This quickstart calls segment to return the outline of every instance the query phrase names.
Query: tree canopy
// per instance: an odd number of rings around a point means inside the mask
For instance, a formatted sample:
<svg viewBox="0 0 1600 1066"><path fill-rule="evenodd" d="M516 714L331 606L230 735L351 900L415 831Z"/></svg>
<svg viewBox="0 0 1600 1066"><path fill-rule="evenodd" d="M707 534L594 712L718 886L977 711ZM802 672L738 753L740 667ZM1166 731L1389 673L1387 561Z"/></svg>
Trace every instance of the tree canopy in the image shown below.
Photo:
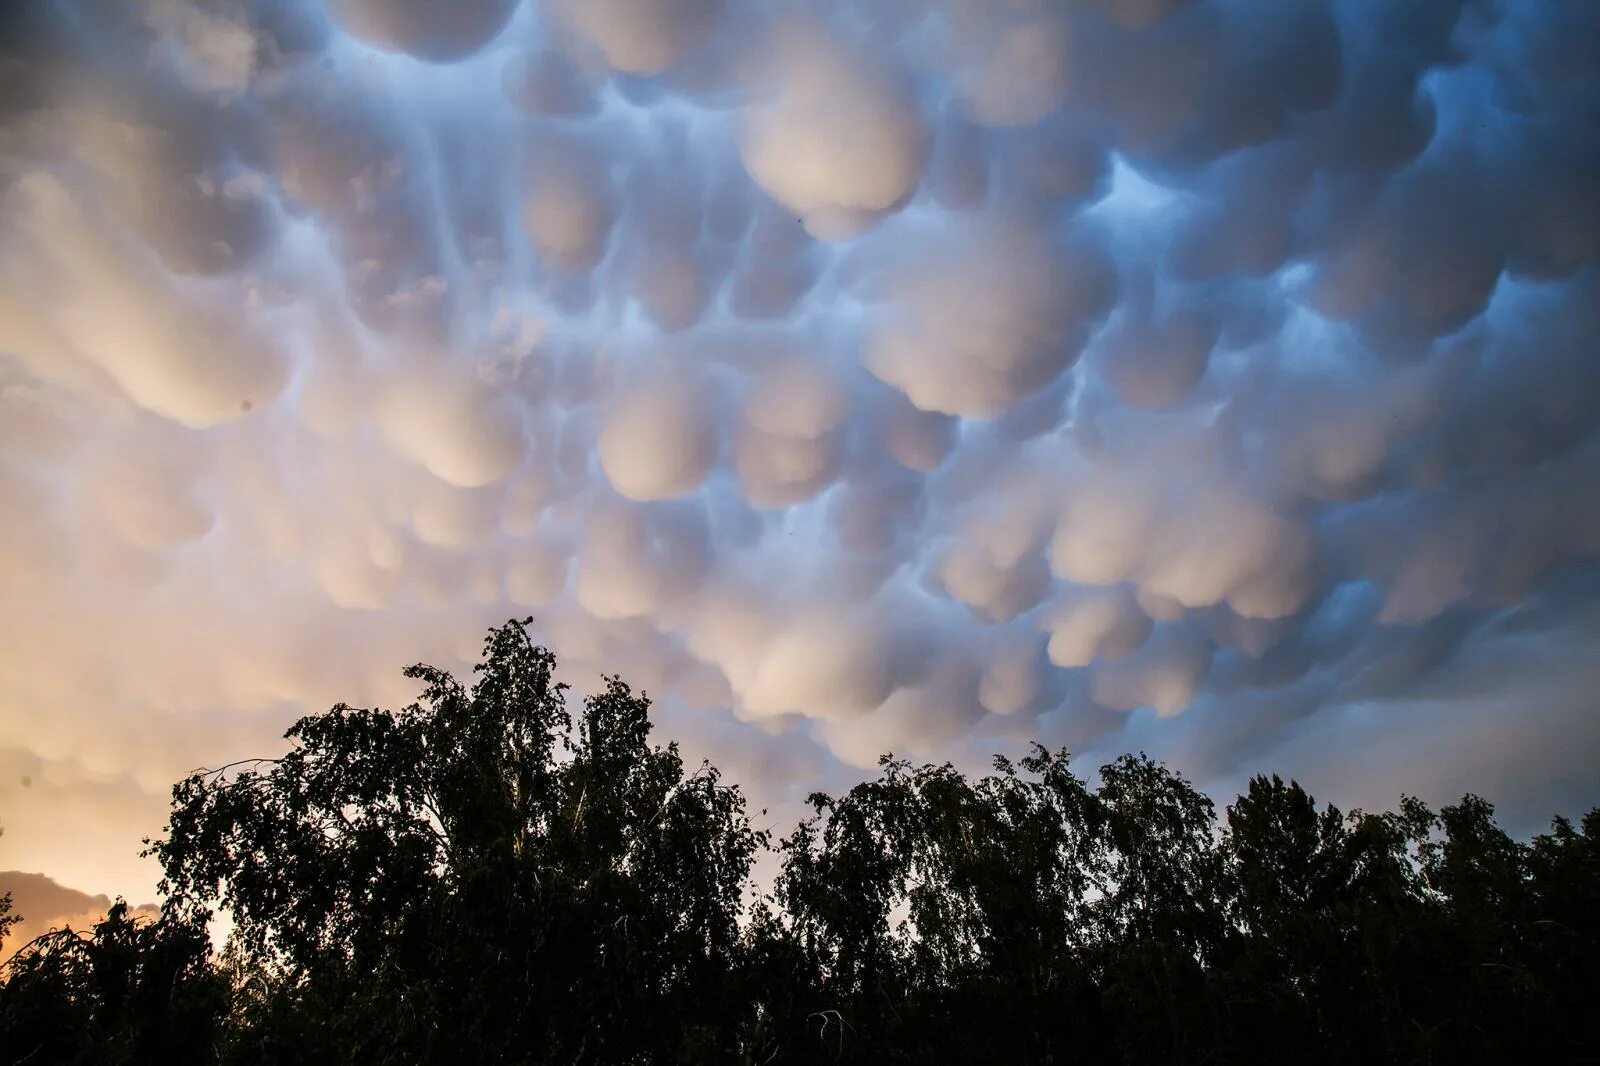
<svg viewBox="0 0 1600 1066"><path fill-rule="evenodd" d="M1142 755L1127 755L1080 779L1065 752L1039 749L976 780L953 768L883 758L878 775L839 796L812 795L812 815L780 839L754 828L742 793L708 764L687 769L676 746L650 743L649 701L615 677L580 705L555 678L556 658L515 621L491 632L469 685L425 665L407 671L423 688L418 702L395 711L339 706L295 723L284 756L198 771L176 784L167 832L148 846L164 870L160 918L138 919L120 901L94 929L54 931L16 950L0 970L0 1063L241 1063L1137 1063L1578 1060L1600 1054L1589 1006L1600 981L1600 809L1524 844L1507 836L1478 796L1435 811L1410 798L1394 813L1339 812L1277 777L1258 776L1223 814L1187 780ZM769 886L751 880L755 860L775 849L780 872ZM219 910L232 922L226 946L215 954L206 929ZM0 939L12 919L0 900Z"/></svg>

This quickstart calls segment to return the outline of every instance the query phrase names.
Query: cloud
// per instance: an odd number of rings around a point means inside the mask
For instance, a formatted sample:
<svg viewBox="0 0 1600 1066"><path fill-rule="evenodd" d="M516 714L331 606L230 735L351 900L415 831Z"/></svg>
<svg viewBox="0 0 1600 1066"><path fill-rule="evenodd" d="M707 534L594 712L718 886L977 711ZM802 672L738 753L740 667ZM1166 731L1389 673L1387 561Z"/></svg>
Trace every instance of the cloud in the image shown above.
<svg viewBox="0 0 1600 1066"><path fill-rule="evenodd" d="M1050 661L1058 667L1084 667L1100 659L1111 660L1122 658L1137 650L1148 637L1152 629L1152 620L1141 611L1136 597L1125 587L1112 586L1085 590L1071 595L1051 607L1041 621L1049 635L1047 650Z"/></svg>
<svg viewBox="0 0 1600 1066"><path fill-rule="evenodd" d="M1091 691L1095 700L1105 706L1120 710L1132 710L1142 707L1152 707L1162 716L1176 715L1186 708L1199 692L1211 667L1212 651L1201 636L1179 624L1160 626L1133 654L1121 659L1098 659L1091 669Z"/></svg>
<svg viewBox="0 0 1600 1066"><path fill-rule="evenodd" d="M748 681L738 687L745 706L754 714L805 713L825 718L870 710L882 702L892 690L893 677L884 636L873 620L858 612L842 613L819 606L781 623L765 647L758 652Z"/></svg>
<svg viewBox="0 0 1600 1066"><path fill-rule="evenodd" d="M16 239L4 259L9 303L15 300L16 316L1 343L45 364L79 363L105 376L129 400L150 411L195 428L239 418L243 404L269 402L284 385L287 361L253 324L241 322L229 307L250 301L247 289L226 283L202 289L186 300L182 288L119 235L97 229L76 205L69 190L55 177L37 172L20 179L5 192L6 214L17 228ZM54 300L43 300L45 286L61 295Z"/></svg>
<svg viewBox="0 0 1600 1066"><path fill-rule="evenodd" d="M8 933L0 957L6 957L36 937L52 929L67 928L82 931L103 920L112 902L105 894L93 895L62 886L43 874L0 869L0 897L8 894L12 897L13 915L21 919ZM158 909L151 903L132 908L132 917L155 918Z"/></svg>
<svg viewBox="0 0 1600 1066"><path fill-rule="evenodd" d="M517 5L515 0L463 0L446 5L420 4L407 0L332 0L329 6L334 17L349 34L378 48L403 52L431 62L455 62L471 56L501 32Z"/></svg>
<svg viewBox="0 0 1600 1066"><path fill-rule="evenodd" d="M863 356L866 367L882 380L904 392L919 409L970 418L991 418L1051 382L1075 360L1083 343L1114 296L1115 280L1109 259L1087 238L1071 243L1052 243L1010 221L985 220L947 229L892 267L880 282L884 309Z"/></svg>
<svg viewBox="0 0 1600 1066"><path fill-rule="evenodd" d="M1386 805L1412 775L1439 795L1479 787L1522 824L1597 802L1583 769L1600 748L1582 652L1596 603L1600 265L1594 4L1390 4L1380 0L1016 2L832 0L799 11L710 0L472 3L40 0L0 14L0 508L0 797L5 865L150 899L153 871L136 857L138 837L159 831L170 783L193 766L276 750L289 721L337 701L403 703L414 694L398 668L421 659L465 670L487 625L530 613L580 691L614 670L652 691L663 735L743 769L759 801L795 805L811 787L847 785L884 750L981 767L988 750L1039 738L1095 758L1143 748L1222 788L1265 768L1291 771L1335 802Z"/></svg>
<svg viewBox="0 0 1600 1066"><path fill-rule="evenodd" d="M1129 454L1102 456L1067 487L1064 506L1050 544L1051 568L1058 577L1087 585L1135 584L1147 611L1152 603L1168 604L1178 612L1225 603L1244 617L1276 618L1295 613L1311 594L1314 541L1308 528L1254 494L1224 467L1211 465L1226 457L1207 456L1205 435L1197 433L1178 440L1141 440Z"/></svg>
<svg viewBox="0 0 1600 1066"><path fill-rule="evenodd" d="M745 498L755 507L785 506L809 499L831 482L839 466L843 432L849 413L849 396L826 370L807 360L795 359L772 364L762 372L746 396L735 448L736 464Z"/></svg>
<svg viewBox="0 0 1600 1066"><path fill-rule="evenodd" d="M618 619L652 615L675 600L693 591L708 569L710 563L703 517L691 507L658 506L651 508L601 508L586 521L585 536L576 558L575 590L577 601L589 614L599 619Z"/></svg>
<svg viewBox="0 0 1600 1066"><path fill-rule="evenodd" d="M386 442L399 454L416 461L445 482L466 488L484 485L500 480L514 469L525 451L521 408L504 396L498 396L458 369L446 366L439 371L421 370L409 378L402 378L380 398L376 420Z"/></svg>
<svg viewBox="0 0 1600 1066"><path fill-rule="evenodd" d="M616 212L603 161L585 142L555 136L537 140L529 146L529 187L522 211L523 226L536 251L552 268L567 273L584 273L594 266L603 254Z"/></svg>
<svg viewBox="0 0 1600 1066"><path fill-rule="evenodd" d="M641 382L630 389L607 415L596 443L601 468L616 491L633 500L659 500L680 496L693 490L704 478L715 456L717 444L708 398L692 383L675 377Z"/></svg>
<svg viewBox="0 0 1600 1066"><path fill-rule="evenodd" d="M968 62L959 79L966 109L975 122L987 126L1028 126L1051 114L1061 103L1069 84L1069 43L1065 21L1032 12L1030 17L1007 20L997 25L978 18L974 37L959 40L958 47L968 52ZM953 33L963 38L969 27L958 22Z"/></svg>
<svg viewBox="0 0 1600 1066"><path fill-rule="evenodd" d="M721 0L558 0L552 5L558 17L601 51L607 63L615 70L636 75L656 75L674 66L714 29L724 6Z"/></svg>
<svg viewBox="0 0 1600 1066"><path fill-rule="evenodd" d="M566 55L554 49L542 49L517 55L504 66L502 78L506 96L515 106L529 114L541 116L580 117L593 115L599 107L596 81Z"/></svg>
<svg viewBox="0 0 1600 1066"><path fill-rule="evenodd" d="M1125 307L1121 317L1097 345L1097 354L1102 374L1123 401L1138 407L1164 407L1180 401L1201 379L1218 336L1218 327L1203 310L1193 307L1178 307L1158 316L1145 302L1133 297Z"/></svg>
<svg viewBox="0 0 1600 1066"><path fill-rule="evenodd" d="M745 165L754 181L778 202L799 213L810 233L826 241L849 238L907 201L917 185L929 142L909 81L893 71L875 67L867 57L818 26L797 25L789 27L773 45L759 99L746 114L740 148Z"/></svg>

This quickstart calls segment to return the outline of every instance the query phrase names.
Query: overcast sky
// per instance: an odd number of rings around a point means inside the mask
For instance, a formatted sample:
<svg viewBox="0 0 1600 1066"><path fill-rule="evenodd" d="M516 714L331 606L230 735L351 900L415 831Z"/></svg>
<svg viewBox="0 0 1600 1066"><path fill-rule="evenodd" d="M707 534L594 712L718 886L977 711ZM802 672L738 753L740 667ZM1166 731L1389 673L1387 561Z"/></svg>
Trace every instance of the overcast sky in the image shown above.
<svg viewBox="0 0 1600 1066"><path fill-rule="evenodd" d="M1437 803L1480 791L1524 834L1600 800L1600 5L1591 0L795 0L327 0L35 0L0 13L0 862L90 892L150 899L156 872L135 854L161 828L171 782L193 767L278 752L289 721L335 703L407 703L409 662L465 668L489 624L528 614L580 692L616 671L656 699L657 731L714 760L787 823L808 790L848 786L884 752L975 767L1032 739L1078 752L1082 772L1128 749L1161 757L1225 801L1252 772L1276 769L1340 805L1391 808L1406 789Z"/></svg>

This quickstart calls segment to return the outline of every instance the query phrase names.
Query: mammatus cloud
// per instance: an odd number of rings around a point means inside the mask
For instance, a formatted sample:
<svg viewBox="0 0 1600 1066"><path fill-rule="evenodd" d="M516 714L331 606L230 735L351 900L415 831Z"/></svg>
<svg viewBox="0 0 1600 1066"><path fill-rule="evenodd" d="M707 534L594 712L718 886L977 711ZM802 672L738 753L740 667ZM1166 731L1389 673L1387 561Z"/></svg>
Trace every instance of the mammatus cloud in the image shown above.
<svg viewBox="0 0 1600 1066"><path fill-rule="evenodd" d="M878 321L867 342L862 361L875 376L898 389L922 410L975 419L993 418L1056 379L1076 359L1079 349L1113 299L1116 285L1111 260L1090 239L1056 241L1025 229L1018 223L985 220L964 225L958 222L927 240L927 245L898 250L903 261L887 267L880 281L884 305L874 309Z"/></svg>
<svg viewBox="0 0 1600 1066"><path fill-rule="evenodd" d="M624 497L639 501L667 499L690 493L704 480L717 451L714 414L694 385L670 376L632 386L605 418L597 439L597 453L601 467L613 488Z"/></svg>
<svg viewBox="0 0 1600 1066"><path fill-rule="evenodd" d="M1590 767L1600 746L1591 662L1600 564L1600 148L1600 9L1582 0L1495 3L841 0L818 3L316 0L218 2L42 0L0 14L0 622L0 864L149 899L137 838L159 831L169 783L194 766L276 751L287 722L337 701L405 703L404 663L467 664L486 625L530 613L580 690L615 671L655 696L659 726L786 813L813 787L837 787L884 752L970 761L1035 738L1095 757L1144 748L1222 790L1258 769L1284 769L1344 805L1390 806L1407 786L1437 800L1479 788L1524 827L1596 801Z"/></svg>
<svg viewBox="0 0 1600 1066"><path fill-rule="evenodd" d="M786 24L780 19L771 29L770 53L765 57L770 78L758 80L755 97L744 117L739 151L749 175L760 188L780 204L800 214L808 232L822 240L843 240L855 235L881 217L906 204L917 186L929 140L910 78L841 39L827 28L797 21Z"/></svg>
<svg viewBox="0 0 1600 1066"><path fill-rule="evenodd" d="M438 5L390 0L333 0L328 6L329 14L350 35L376 47L409 54L423 60L438 62L455 62L471 56L502 31L516 6L515 0L465 0L447 5Z"/></svg>
<svg viewBox="0 0 1600 1066"><path fill-rule="evenodd" d="M628 75L658 75L673 68L714 30L725 6L722 0L561 0L551 6L550 13L556 26L569 28L600 51L610 68Z"/></svg>

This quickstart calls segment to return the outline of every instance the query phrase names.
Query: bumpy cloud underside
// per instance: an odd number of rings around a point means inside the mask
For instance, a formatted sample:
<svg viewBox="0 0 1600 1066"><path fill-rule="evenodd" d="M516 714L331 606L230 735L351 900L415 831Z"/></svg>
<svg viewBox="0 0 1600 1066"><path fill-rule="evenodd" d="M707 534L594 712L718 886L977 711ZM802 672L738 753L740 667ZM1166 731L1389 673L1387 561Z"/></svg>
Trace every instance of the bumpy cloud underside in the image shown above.
<svg viewBox="0 0 1600 1066"><path fill-rule="evenodd" d="M1284 768L1341 803L1392 804L1403 786L1439 798L1477 787L1527 825L1594 801L1600 609L1600 7L1589 1L1143 0L721 2L717 0L217 0L39 0L0 14L0 809L2 864L147 899L137 839L159 829L169 782L193 766L276 751L286 722L335 702L404 702L403 663L465 664L488 624L529 613L580 689L618 671L658 699L659 726L778 806L851 778L883 751L964 761L1035 738L1095 756L1142 747L1220 789L1261 768Z"/></svg>

